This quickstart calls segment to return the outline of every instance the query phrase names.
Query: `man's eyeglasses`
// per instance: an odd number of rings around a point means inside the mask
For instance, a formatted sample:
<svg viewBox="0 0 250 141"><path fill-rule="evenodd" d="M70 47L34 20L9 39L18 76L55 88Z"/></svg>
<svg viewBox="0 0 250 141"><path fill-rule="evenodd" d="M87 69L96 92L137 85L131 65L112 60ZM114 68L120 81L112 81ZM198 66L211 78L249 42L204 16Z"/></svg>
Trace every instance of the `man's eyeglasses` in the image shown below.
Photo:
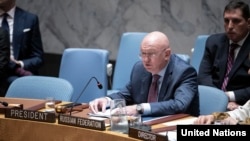
<svg viewBox="0 0 250 141"><path fill-rule="evenodd" d="M150 52L152 53L141 52L139 55L140 60L141 59L146 58L146 57L151 59L157 57L158 56L166 50L166 49L165 47L162 51L158 52Z"/></svg>

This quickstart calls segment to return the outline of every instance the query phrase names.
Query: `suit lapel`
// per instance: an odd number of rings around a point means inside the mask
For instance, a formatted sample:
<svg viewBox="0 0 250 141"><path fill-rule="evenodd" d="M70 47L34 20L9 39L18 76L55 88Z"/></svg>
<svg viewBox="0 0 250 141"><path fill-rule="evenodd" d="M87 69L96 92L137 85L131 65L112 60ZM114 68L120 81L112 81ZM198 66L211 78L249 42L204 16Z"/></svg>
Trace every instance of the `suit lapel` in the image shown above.
<svg viewBox="0 0 250 141"><path fill-rule="evenodd" d="M167 92L170 82L168 82L172 80L172 74L174 66L174 60L175 60L173 55L171 55L170 60L168 64L168 66L165 72L164 77L162 81L161 87L158 97L159 101L163 100L165 95L167 94Z"/></svg>
<svg viewBox="0 0 250 141"><path fill-rule="evenodd" d="M232 76L244 61L249 58L250 48L250 41L249 43L250 39L250 34L249 34L245 41L240 49L236 59L233 66L232 65L232 69L230 73L229 74L229 78L232 77Z"/></svg>
<svg viewBox="0 0 250 141"><path fill-rule="evenodd" d="M217 59L214 61L219 61L218 65L219 67L219 76L223 76L220 81L223 82L225 73L226 73L227 67L227 60L229 52L229 41L225 33L224 38L221 44L218 45L219 53L217 58L221 58L222 59Z"/></svg>
<svg viewBox="0 0 250 141"><path fill-rule="evenodd" d="M14 56L17 60L18 59L21 45L18 43L21 43L22 38L20 37L23 37L19 35L23 34L22 32L24 31L22 31L24 28L24 18L21 10L17 7L15 12L14 19L13 34L13 44Z"/></svg>
<svg viewBox="0 0 250 141"><path fill-rule="evenodd" d="M141 89L140 94L142 101L143 102L147 101L147 98L149 90L150 84L151 86L152 77L151 73L147 72L145 73L144 74L142 78L141 85Z"/></svg>

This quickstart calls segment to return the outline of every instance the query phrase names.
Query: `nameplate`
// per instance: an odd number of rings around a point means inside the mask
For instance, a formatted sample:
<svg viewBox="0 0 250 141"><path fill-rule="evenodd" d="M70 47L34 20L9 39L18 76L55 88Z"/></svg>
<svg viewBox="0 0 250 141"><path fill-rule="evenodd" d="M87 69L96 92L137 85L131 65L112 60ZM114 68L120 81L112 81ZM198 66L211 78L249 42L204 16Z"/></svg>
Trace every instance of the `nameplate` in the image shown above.
<svg viewBox="0 0 250 141"><path fill-rule="evenodd" d="M91 129L104 131L105 129L106 131L105 122L104 120L95 120L86 118L78 117L67 115L61 115L63 114L59 115L58 120L58 124L60 124L72 126L86 128Z"/></svg>
<svg viewBox="0 0 250 141"><path fill-rule="evenodd" d="M5 112L5 118L9 118L18 119L27 120L43 122L55 123L56 122L56 118L55 113L43 112L33 111L29 110L15 109L6 109Z"/></svg>
<svg viewBox="0 0 250 141"><path fill-rule="evenodd" d="M130 137L146 141L168 141L168 136L164 136L156 133L151 133L153 132L146 131L131 127L129 127L129 137Z"/></svg>

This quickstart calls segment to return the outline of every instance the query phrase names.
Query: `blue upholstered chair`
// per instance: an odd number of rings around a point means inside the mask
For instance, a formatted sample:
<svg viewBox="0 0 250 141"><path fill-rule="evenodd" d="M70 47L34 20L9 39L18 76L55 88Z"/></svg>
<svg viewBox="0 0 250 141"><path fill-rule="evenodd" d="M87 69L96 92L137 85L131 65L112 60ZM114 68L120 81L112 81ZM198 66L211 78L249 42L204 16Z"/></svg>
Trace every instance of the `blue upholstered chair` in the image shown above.
<svg viewBox="0 0 250 141"><path fill-rule="evenodd" d="M228 102L228 98L225 93L221 90L213 87L200 85L198 87L199 95L200 111L200 115L204 115L211 114L214 112L225 112L227 109Z"/></svg>
<svg viewBox="0 0 250 141"><path fill-rule="evenodd" d="M121 39L118 51L116 62L114 70L113 78L112 82L112 86L111 90L108 90L108 95L117 91L121 89L129 82L130 76L131 71L135 63L141 59L139 59L140 47L141 43L143 39L148 33L142 32L125 32L127 33L123 33ZM190 58L189 55L183 54L177 54L178 56L189 63L190 62Z"/></svg>
<svg viewBox="0 0 250 141"><path fill-rule="evenodd" d="M62 78L68 80L72 85L74 89L74 92L72 97L71 102L79 102L83 103L83 102L87 103L92 100L99 97L106 96L107 92L108 83L107 78L107 70L106 65L107 67L109 57L109 53L108 51L103 49L83 48L69 48L64 50L61 61L59 72L59 78ZM97 81L99 81L102 85L102 89L100 89L97 85Z"/></svg>
<svg viewBox="0 0 250 141"><path fill-rule="evenodd" d="M68 101L71 99L73 92L73 88L71 84L66 80L59 78L55 77L43 76L25 76L19 78L12 82L8 89L5 97L23 98L38 99L44 99L47 97L52 97L56 99L57 100Z"/></svg>
<svg viewBox="0 0 250 141"><path fill-rule="evenodd" d="M178 54L180 53L176 54L179 58L180 56L180 58L188 63L190 63L190 56L186 54Z"/></svg>
<svg viewBox="0 0 250 141"><path fill-rule="evenodd" d="M206 41L209 36L210 35L199 35L196 39L192 54L190 62L190 63L196 70L198 74L199 70L200 64L204 54L205 46Z"/></svg>
<svg viewBox="0 0 250 141"><path fill-rule="evenodd" d="M136 62L140 60L139 58L140 46L141 42L147 33L141 32L127 32L122 34L118 51L116 62L114 70L113 78L112 83L112 89L108 91L108 94L110 94L122 88L126 85L129 80L131 71L133 66L135 63Z"/></svg>

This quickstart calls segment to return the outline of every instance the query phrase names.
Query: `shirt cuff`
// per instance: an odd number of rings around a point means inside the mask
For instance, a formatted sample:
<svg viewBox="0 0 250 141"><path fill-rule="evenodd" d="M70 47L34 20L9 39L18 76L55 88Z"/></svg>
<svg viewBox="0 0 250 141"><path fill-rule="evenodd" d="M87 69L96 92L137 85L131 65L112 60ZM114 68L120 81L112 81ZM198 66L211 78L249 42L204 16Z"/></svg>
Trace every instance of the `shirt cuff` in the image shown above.
<svg viewBox="0 0 250 141"><path fill-rule="evenodd" d="M143 108L143 115L147 115L151 114L151 108L149 103L143 103L141 104Z"/></svg>
<svg viewBox="0 0 250 141"><path fill-rule="evenodd" d="M23 61L18 61L19 65L20 63L21 68L24 68L24 64Z"/></svg>
<svg viewBox="0 0 250 141"><path fill-rule="evenodd" d="M106 107L110 107L110 104L112 99L109 97L105 97L108 101L108 102L106 106Z"/></svg>
<svg viewBox="0 0 250 141"><path fill-rule="evenodd" d="M226 93L228 96L229 97L229 101L235 101L235 95L233 91L227 91Z"/></svg>

